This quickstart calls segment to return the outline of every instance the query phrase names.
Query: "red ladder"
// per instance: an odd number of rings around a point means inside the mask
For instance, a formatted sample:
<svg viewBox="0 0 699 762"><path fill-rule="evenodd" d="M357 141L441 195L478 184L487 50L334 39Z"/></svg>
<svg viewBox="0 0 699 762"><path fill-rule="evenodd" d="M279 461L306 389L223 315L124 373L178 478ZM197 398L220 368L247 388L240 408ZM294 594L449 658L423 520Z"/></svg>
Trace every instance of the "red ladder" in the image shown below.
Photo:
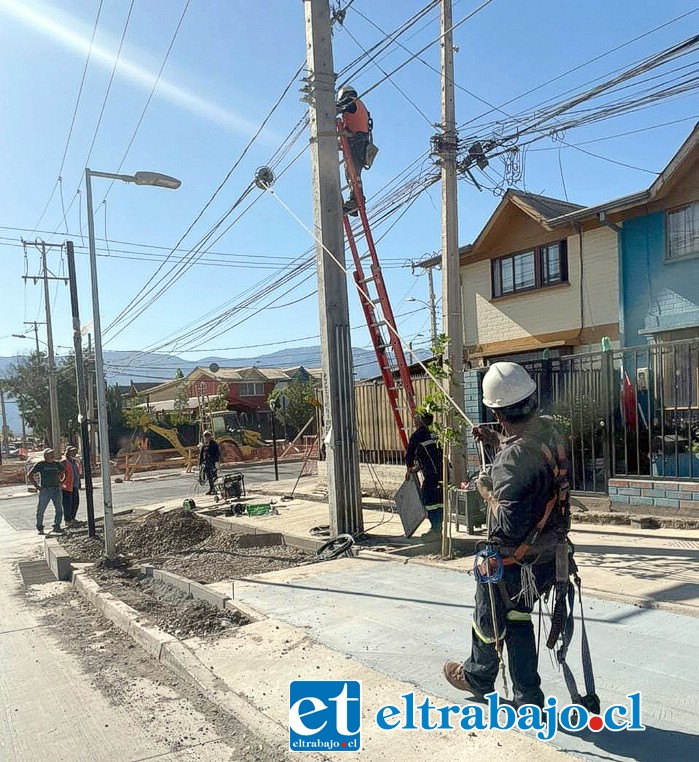
<svg viewBox="0 0 699 762"><path fill-rule="evenodd" d="M368 220L364 200L352 159L347 137L338 123L340 142L358 211L368 249L366 255L360 256L349 216L344 214L344 227L354 262L354 279L359 288L360 300L389 401L403 446L407 449L416 407L414 389L407 361L396 328L396 324ZM399 394L402 384L408 408L401 410ZM365 275L364 262L369 262L370 275Z"/></svg>

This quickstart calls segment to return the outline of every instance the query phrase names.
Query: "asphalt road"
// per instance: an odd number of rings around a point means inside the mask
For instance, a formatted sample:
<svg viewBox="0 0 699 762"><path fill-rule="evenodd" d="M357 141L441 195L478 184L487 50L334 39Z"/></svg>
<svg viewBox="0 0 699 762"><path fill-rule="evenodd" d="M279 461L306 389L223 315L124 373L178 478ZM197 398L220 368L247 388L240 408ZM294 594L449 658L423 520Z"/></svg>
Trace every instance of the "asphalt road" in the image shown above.
<svg viewBox="0 0 699 762"><path fill-rule="evenodd" d="M195 497L205 491L198 483L196 475L172 471L160 473L155 477L140 477L133 481L112 484L114 509L117 511L179 498ZM24 493L24 487L20 486L0 489L0 515L16 530L35 530L36 495ZM244 473L246 488L274 481L274 469L272 464L246 465L233 469ZM297 477L302 466L300 462L279 464L279 479L293 479ZM95 516L99 517L103 515L99 479L95 479ZM78 512L77 520L85 520L85 499L83 490L81 494L81 503ZM53 522L53 506L49 505L45 518L45 523L48 527Z"/></svg>

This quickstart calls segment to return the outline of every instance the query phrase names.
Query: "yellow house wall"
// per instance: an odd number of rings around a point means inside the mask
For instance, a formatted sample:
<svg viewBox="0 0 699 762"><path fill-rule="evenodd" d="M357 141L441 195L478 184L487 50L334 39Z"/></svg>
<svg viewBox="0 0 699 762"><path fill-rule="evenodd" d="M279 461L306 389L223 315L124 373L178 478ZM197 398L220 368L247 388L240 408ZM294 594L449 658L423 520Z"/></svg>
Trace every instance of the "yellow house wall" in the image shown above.
<svg viewBox="0 0 699 762"><path fill-rule="evenodd" d="M463 265L461 271L465 345L473 346L526 338L581 328L579 239L577 234L568 237L568 255L569 285L561 285L491 301L491 258ZM605 227L583 232L583 312L584 328L618 322L617 234ZM524 248L511 236L510 249L492 252L492 256L502 256ZM542 229L541 243L552 236ZM531 236L527 230L528 245L531 245Z"/></svg>

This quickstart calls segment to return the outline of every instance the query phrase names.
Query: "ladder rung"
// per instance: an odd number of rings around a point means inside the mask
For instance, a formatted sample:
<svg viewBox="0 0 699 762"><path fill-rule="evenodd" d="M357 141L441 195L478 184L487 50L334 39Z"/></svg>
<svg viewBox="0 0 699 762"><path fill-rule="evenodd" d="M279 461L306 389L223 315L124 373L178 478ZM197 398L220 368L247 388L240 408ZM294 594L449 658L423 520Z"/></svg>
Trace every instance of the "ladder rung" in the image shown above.
<svg viewBox="0 0 699 762"><path fill-rule="evenodd" d="M357 281L361 284L362 284L376 280L374 279L376 278L372 275Z"/></svg>

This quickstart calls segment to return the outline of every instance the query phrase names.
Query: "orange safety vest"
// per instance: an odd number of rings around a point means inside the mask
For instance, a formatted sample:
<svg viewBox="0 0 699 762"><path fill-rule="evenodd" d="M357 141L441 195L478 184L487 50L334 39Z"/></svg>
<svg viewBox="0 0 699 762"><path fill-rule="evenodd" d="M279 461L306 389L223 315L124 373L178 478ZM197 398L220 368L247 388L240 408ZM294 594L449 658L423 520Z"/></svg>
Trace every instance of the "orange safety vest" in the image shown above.
<svg viewBox="0 0 699 762"><path fill-rule="evenodd" d="M363 103L357 98L354 102L357 107L356 113L351 113L344 111L342 115L342 122L344 127L353 133L361 132L364 133L369 133L369 113Z"/></svg>

